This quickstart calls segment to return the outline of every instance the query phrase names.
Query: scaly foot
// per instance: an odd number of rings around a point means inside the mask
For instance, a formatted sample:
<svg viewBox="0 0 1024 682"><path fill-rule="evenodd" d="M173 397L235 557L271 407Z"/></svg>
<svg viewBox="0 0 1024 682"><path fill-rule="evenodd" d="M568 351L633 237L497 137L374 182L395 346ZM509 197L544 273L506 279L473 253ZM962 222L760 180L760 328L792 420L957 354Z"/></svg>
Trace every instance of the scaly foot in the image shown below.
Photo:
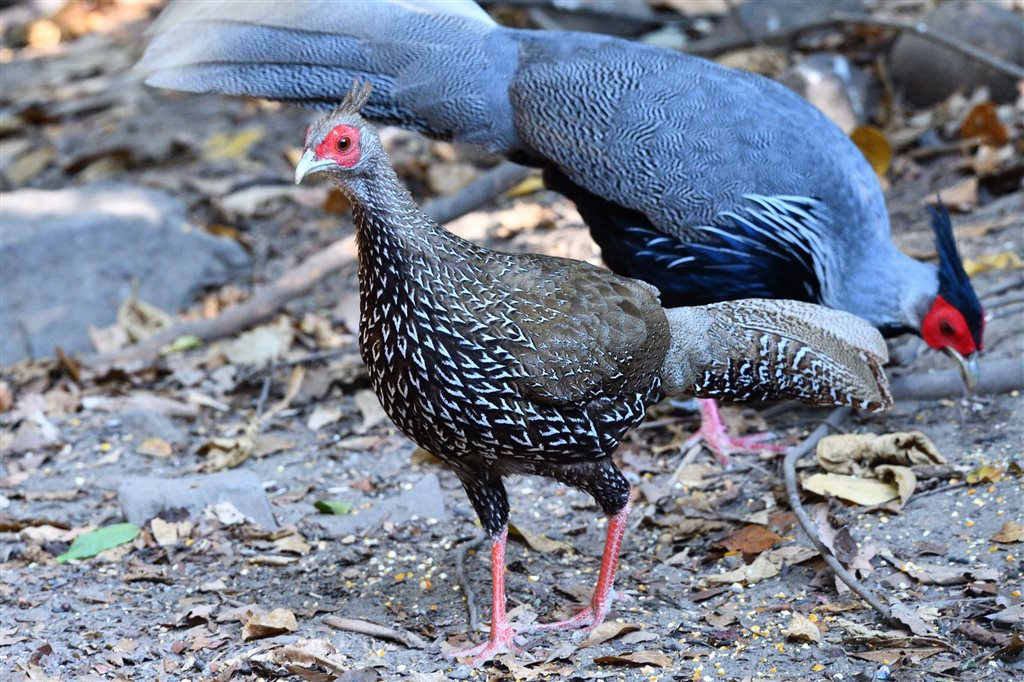
<svg viewBox="0 0 1024 682"><path fill-rule="evenodd" d="M629 596L621 592L612 590L609 594L607 599L601 603L593 603L568 619L551 623L537 624L528 629L527 632L538 632L560 630L572 630L585 628L589 631L597 627L605 620L613 602L619 600L628 600Z"/></svg>
<svg viewBox="0 0 1024 682"><path fill-rule="evenodd" d="M521 653L520 649L514 643L517 633L510 626L506 625L492 633L486 642L471 648L455 650L447 652L448 656L458 659L471 658L470 667L475 668L489 661L501 653Z"/></svg>
<svg viewBox="0 0 1024 682"><path fill-rule="evenodd" d="M758 433L740 437L730 436L715 402L711 400L698 400L701 417L701 425L698 431L688 438L681 449L686 450L702 440L724 468L728 469L731 465L730 455L743 453L774 452L785 452L785 447L765 442L773 439L777 436L771 432Z"/></svg>

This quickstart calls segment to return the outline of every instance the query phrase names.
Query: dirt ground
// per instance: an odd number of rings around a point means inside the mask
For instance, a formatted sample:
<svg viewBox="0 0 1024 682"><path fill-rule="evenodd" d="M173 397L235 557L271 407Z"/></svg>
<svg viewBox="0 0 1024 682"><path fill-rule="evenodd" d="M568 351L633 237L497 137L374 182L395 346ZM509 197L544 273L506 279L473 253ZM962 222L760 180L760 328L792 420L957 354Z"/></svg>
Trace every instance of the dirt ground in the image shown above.
<svg viewBox="0 0 1024 682"><path fill-rule="evenodd" d="M486 637L490 581L488 551L459 552L480 530L454 475L395 431L370 394L352 334L355 282L351 265L287 306L279 324L290 330L271 363L263 368L238 360L258 342L246 335L167 355L152 363L100 372L46 359L0 369L9 397L2 418L4 450L0 507L0 677L5 680L169 680L586 679L661 680L1013 680L1021 677L1024 549L1018 524L1024 524L1024 404L1019 393L900 403L885 416L857 415L843 429L861 433L924 432L950 466L920 476L906 504L858 505L806 492L804 506L831 514L829 528L849 530L844 551L869 589L908 606L907 628L895 629L838 585L788 511L778 456L742 457L726 472L706 452L679 447L698 422L687 406L662 404L616 454L637 495L616 584L630 596L595 635L557 633L527 638L522 652L473 671L442 653ZM3 108L23 121L12 135L52 154L36 173L7 187L61 188L109 178L163 189L184 201L194 224L242 240L254 258L253 285L266 283L352 229L327 187L289 189L294 154L311 113L256 101L153 91L130 73L144 20L44 48L4 48ZM516 534L508 551L509 608L519 623L567 617L594 586L606 522L590 497L539 478L519 478L508 485ZM542 190L499 199L452 224L454 231L493 247L600 260L573 206L557 195ZM923 204L935 190L955 186L971 174L956 151L896 163L887 178L896 242L911 254L934 255ZM1024 195L1017 184L981 195L953 218L964 259L1024 253ZM495 163L397 130L384 134L400 173L422 201ZM772 428L786 444L798 443L828 412L786 404L726 409L727 418L740 430ZM90 558L57 563L76 536L126 520L126 502L144 505L153 496L169 508L141 520L139 537ZM1024 313L1012 302L988 320L985 361L1024 357ZM215 475L246 489L246 501L195 510L192 494L133 477L198 480ZM905 373L949 369L949 360L904 337L892 345ZM980 296L1019 279L1020 271L998 265L973 277ZM210 293L189 315L212 315L247 295L230 286ZM239 521L238 508L266 497L277 525ZM225 197L270 185L279 193L225 209ZM470 634L465 587L473 591L481 626ZM321 513L316 501L343 502L342 514ZM208 473L233 457L244 460L220 473ZM820 471L807 457L801 475Z"/></svg>

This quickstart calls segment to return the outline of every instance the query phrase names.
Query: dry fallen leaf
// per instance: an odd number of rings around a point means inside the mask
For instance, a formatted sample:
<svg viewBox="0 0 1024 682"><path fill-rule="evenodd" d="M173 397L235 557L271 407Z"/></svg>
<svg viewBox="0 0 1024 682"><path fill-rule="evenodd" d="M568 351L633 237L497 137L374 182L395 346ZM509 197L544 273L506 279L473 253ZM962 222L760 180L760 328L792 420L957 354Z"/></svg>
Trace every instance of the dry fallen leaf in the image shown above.
<svg viewBox="0 0 1024 682"><path fill-rule="evenodd" d="M357 433L365 433L373 427L381 423L385 422L388 418L375 393L372 390L364 389L356 392L353 397L363 417L363 422L356 430Z"/></svg>
<svg viewBox="0 0 1024 682"><path fill-rule="evenodd" d="M297 446L296 442L277 433L269 433L257 436L254 442L252 454L257 457L262 457L293 449Z"/></svg>
<svg viewBox="0 0 1024 682"><path fill-rule="evenodd" d="M818 554L815 550L799 545L790 545L760 554L752 563L725 573L707 575L705 579L712 584L721 584L744 583L751 585L778 575L781 571L784 564L793 564L802 562Z"/></svg>
<svg viewBox="0 0 1024 682"><path fill-rule="evenodd" d="M951 185L939 190L937 194L945 205L952 211L961 212L968 212L978 205L978 194L979 182L976 176L972 175ZM937 202L934 194L929 199L929 203Z"/></svg>
<svg viewBox="0 0 1024 682"><path fill-rule="evenodd" d="M902 603L897 601L892 601L889 606L891 616L907 627L914 635L921 636L931 636L935 634L934 630L924 622L918 612Z"/></svg>
<svg viewBox="0 0 1024 682"><path fill-rule="evenodd" d="M255 328L240 335L235 339L222 345L222 349L225 356L232 364L262 367L283 356L291 346L294 334L291 322L287 317L281 316L275 322Z"/></svg>
<svg viewBox="0 0 1024 682"><path fill-rule="evenodd" d="M160 437L150 437L142 441L136 449L136 452L141 455L151 456L161 458L168 458L172 456L173 452L172 445Z"/></svg>
<svg viewBox="0 0 1024 682"><path fill-rule="evenodd" d="M308 554L312 550L312 546L308 543L302 535L297 533L293 533L278 538L274 540L274 544L278 551L304 556Z"/></svg>
<svg viewBox="0 0 1024 682"><path fill-rule="evenodd" d="M865 469L880 463L908 466L934 464L945 464L946 460L926 435L917 431L880 434L844 434L827 436L819 441L816 451L816 457L819 464L826 472L838 474L859 474Z"/></svg>
<svg viewBox="0 0 1024 682"><path fill-rule="evenodd" d="M830 495L865 506L874 506L883 504L898 497L899 492L895 485L876 480L833 474L815 474L802 481L802 488L820 495Z"/></svg>
<svg viewBox="0 0 1024 682"><path fill-rule="evenodd" d="M193 524L187 520L176 522L169 522L157 517L150 522L150 526L153 537L157 544L162 547L176 545L185 540L190 536L193 528Z"/></svg>
<svg viewBox="0 0 1024 682"><path fill-rule="evenodd" d="M1009 139L1008 131L999 119L994 102L984 102L977 105L968 113L961 126L960 133L963 139L981 137L985 142L996 145L1004 145Z"/></svg>
<svg viewBox="0 0 1024 682"><path fill-rule="evenodd" d="M558 551L573 551L573 546L566 542L552 539L541 533L536 533L527 529L509 522L508 533L510 537L522 539L528 545L536 551L544 553L550 553Z"/></svg>
<svg viewBox="0 0 1024 682"><path fill-rule="evenodd" d="M1024 542L1024 525L1015 521L1010 520L1005 523L1000 530L991 537L991 540L1001 543L1013 543Z"/></svg>
<svg viewBox="0 0 1024 682"><path fill-rule="evenodd" d="M243 641L249 641L283 634L297 630L298 625L294 613L287 609L279 608L267 613L254 615L243 625Z"/></svg>
<svg viewBox="0 0 1024 682"><path fill-rule="evenodd" d="M963 264L965 271L969 277L973 277L979 274L992 271L1005 270L1014 270L1024 268L1024 262L1018 254L1008 250L995 253L985 254L976 259L965 259Z"/></svg>
<svg viewBox="0 0 1024 682"><path fill-rule="evenodd" d="M884 133L879 129L873 126L861 126L850 132L850 138L860 150L878 176L883 177L889 169L893 158L893 152L892 147Z"/></svg>
<svg viewBox="0 0 1024 682"><path fill-rule="evenodd" d="M630 623L623 623L616 621L604 621L590 632L587 638L580 646L580 648L594 646L640 629L638 625Z"/></svg>
<svg viewBox="0 0 1024 682"><path fill-rule="evenodd" d="M876 467L874 471L881 479L894 484L898 491L900 508L905 505L916 488L917 480L916 476L910 468L905 466L889 465L881 465Z"/></svg>
<svg viewBox="0 0 1024 682"><path fill-rule="evenodd" d="M316 431L327 425L337 422L342 416L342 411L336 407L329 406L322 404L318 404L307 420L306 425L311 431Z"/></svg>
<svg viewBox="0 0 1024 682"><path fill-rule="evenodd" d="M719 544L729 550L741 552L746 559L769 549L783 538L779 535L759 525L748 525L734 532L722 540Z"/></svg>
<svg viewBox="0 0 1024 682"><path fill-rule="evenodd" d="M806 616L799 612L793 612L790 624L784 632L788 638L797 640L810 641L816 643L820 643L822 638L821 630Z"/></svg>
<svg viewBox="0 0 1024 682"><path fill-rule="evenodd" d="M252 146L263 138L265 133L261 127L251 127L234 133L222 132L215 133L205 142L204 153L207 159L216 160L243 158Z"/></svg>

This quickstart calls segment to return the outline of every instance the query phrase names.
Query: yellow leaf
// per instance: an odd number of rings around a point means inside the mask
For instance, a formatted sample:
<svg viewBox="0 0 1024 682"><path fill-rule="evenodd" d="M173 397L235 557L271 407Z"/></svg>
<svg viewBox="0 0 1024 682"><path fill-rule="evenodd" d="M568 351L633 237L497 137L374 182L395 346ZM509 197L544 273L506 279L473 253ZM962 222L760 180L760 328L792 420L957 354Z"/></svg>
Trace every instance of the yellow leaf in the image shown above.
<svg viewBox="0 0 1024 682"><path fill-rule="evenodd" d="M963 264L965 270L969 277L973 277L978 274L996 270L1011 270L1024 268L1024 262L1017 253L1010 251L1002 251L996 253L986 254L976 259L965 259Z"/></svg>
<svg viewBox="0 0 1024 682"><path fill-rule="evenodd" d="M208 139L205 145L205 157L212 160L236 159L244 157L252 146L264 137L263 128L255 127L246 129L234 134L223 132L215 134Z"/></svg>
<svg viewBox="0 0 1024 682"><path fill-rule="evenodd" d="M535 193L541 191L545 188L542 177L538 175L531 175L506 192L506 198L515 198Z"/></svg>
<svg viewBox="0 0 1024 682"><path fill-rule="evenodd" d="M894 485L876 480L833 474L814 474L803 481L803 489L822 495L830 495L865 506L872 506L882 504L899 496L899 492Z"/></svg>
<svg viewBox="0 0 1024 682"><path fill-rule="evenodd" d="M885 175L889 169L893 156L892 148L884 133L879 129L872 126L860 126L851 132L850 136L855 145L860 149L877 175L881 177Z"/></svg>

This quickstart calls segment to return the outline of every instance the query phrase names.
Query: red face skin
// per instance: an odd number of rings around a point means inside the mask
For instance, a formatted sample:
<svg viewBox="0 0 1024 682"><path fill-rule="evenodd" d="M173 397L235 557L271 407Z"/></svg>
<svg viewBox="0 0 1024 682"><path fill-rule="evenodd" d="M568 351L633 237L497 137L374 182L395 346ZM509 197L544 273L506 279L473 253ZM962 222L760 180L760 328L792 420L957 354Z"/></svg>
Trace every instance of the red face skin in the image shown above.
<svg viewBox="0 0 1024 682"><path fill-rule="evenodd" d="M359 162L361 153L359 132L357 128L347 125L339 125L329 132L323 140L315 149L316 156L322 160L331 160L343 167L350 168Z"/></svg>
<svg viewBox="0 0 1024 682"><path fill-rule="evenodd" d="M933 305L925 317L921 332L924 340L932 349L952 348L965 358L983 349L975 343L966 321L961 313L941 296L937 296Z"/></svg>

